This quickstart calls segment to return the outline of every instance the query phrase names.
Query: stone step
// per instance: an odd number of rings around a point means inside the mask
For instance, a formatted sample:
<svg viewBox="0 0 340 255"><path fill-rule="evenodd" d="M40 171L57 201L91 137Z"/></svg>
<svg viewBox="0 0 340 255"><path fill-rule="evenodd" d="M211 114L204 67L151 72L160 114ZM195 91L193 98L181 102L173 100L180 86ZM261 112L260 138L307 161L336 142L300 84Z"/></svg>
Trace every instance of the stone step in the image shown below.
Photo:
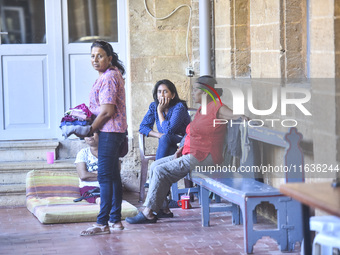
<svg viewBox="0 0 340 255"><path fill-rule="evenodd" d="M1 162L0 167L0 207L6 206L25 206L26 190L26 176L29 171L34 170L42 170L65 171L76 171L74 163L75 159L69 159L67 160L56 160L54 164L47 164L46 161L33 161L11 162Z"/></svg>
<svg viewBox="0 0 340 255"><path fill-rule="evenodd" d="M10 184L0 185L0 207L7 206L5 207L12 206L25 206L26 192L26 185L21 183L16 183L18 184Z"/></svg>
<svg viewBox="0 0 340 255"><path fill-rule="evenodd" d="M12 193L1 193L0 196L0 208L5 207L26 207L26 195L21 192L14 193L14 192Z"/></svg>
<svg viewBox="0 0 340 255"><path fill-rule="evenodd" d="M58 154L58 159L62 159L75 158L80 150L88 146L85 142L84 140L80 140L79 138L73 139L68 139L70 138L63 140L59 141Z"/></svg>
<svg viewBox="0 0 340 255"><path fill-rule="evenodd" d="M49 151L53 151L55 154L55 159L57 158L57 154L58 150L57 149L59 145L59 141L56 139L47 139L43 140L27 140L5 141L0 141L0 162L24 161L37 160L46 160L46 153Z"/></svg>
<svg viewBox="0 0 340 255"><path fill-rule="evenodd" d="M0 174L2 171L11 170L17 170L30 169L30 170L37 169L35 170L42 169L61 169L65 168L69 169L70 168L75 169L75 163L74 165L75 158L71 158L69 159L56 160L55 159L54 164L49 164L44 160L22 161L2 162L0 164Z"/></svg>
<svg viewBox="0 0 340 255"><path fill-rule="evenodd" d="M33 140L0 141L0 207L15 206L25 206L26 192L26 176L29 171L34 170L74 171L76 171L74 163L77 154L83 147L87 146L83 140L77 139L67 139L59 142L57 139ZM54 164L47 164L46 159L46 155L48 151L53 151L55 155L55 160Z"/></svg>
<svg viewBox="0 0 340 255"><path fill-rule="evenodd" d="M68 159L66 160L56 160L54 164L47 164L46 161L33 161L11 162L2 162L0 165L0 184L3 185L20 184L25 183L26 175L28 171L35 170L44 170L67 171L76 171L74 163L75 159Z"/></svg>

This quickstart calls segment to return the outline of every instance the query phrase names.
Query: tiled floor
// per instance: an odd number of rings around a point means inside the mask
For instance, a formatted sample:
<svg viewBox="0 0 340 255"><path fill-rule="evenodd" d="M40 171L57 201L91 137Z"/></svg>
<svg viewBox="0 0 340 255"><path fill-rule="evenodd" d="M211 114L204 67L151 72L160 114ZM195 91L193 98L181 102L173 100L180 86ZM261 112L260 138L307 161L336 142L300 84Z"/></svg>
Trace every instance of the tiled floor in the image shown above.
<svg viewBox="0 0 340 255"><path fill-rule="evenodd" d="M43 225L25 208L0 208L0 254L20 255L25 254L35 255L46 254L66 254L79 255L106 254L191 254L222 254L235 255L245 254L243 250L243 234L241 226L231 225L231 213L213 213L211 219L211 227L201 228L201 217L198 202L193 202L193 209L183 210L179 208L172 209L175 218L159 220L156 224L144 225L130 225L124 222L125 230L105 235L86 237L79 236L80 231L86 229L91 223L56 224L48 225ZM275 241L269 238L261 238L254 247L254 254L268 255L281 254L278 246ZM138 197L137 193L126 193L124 199L139 207L142 205L137 202ZM299 247L296 252L288 254L299 254ZM267 227L263 222L260 227Z"/></svg>

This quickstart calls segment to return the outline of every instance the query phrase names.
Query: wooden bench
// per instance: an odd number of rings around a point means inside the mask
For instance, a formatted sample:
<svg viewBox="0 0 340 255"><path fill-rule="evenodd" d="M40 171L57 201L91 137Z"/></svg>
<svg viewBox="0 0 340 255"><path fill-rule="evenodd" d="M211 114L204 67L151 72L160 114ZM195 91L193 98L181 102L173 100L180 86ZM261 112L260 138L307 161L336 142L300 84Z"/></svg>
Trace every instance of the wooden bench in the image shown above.
<svg viewBox="0 0 340 255"><path fill-rule="evenodd" d="M278 189L254 179L254 175L249 174L240 178L230 178L226 173L215 175L203 175L192 170L192 181L200 187L200 195L202 214L202 226L209 226L209 213L219 211L232 211L233 224L241 224L243 221L244 239L244 250L248 253L252 253L253 247L260 238L268 236L276 240L282 251L292 251L296 242L301 242L303 238L301 215L302 211L300 203L280 193ZM299 144L303 136L297 132L297 128L290 128L288 133L279 132L263 127L249 127L248 130L249 139L263 143L285 148L284 158L282 164L289 171L285 173L285 182L299 182L304 181L303 169L304 159L302 151ZM277 214L277 227L274 229L254 230L254 224L256 221L256 206L263 202L268 202L275 207ZM214 207L210 206L210 202L209 193L212 192L224 199L232 203L230 206L222 206ZM254 151L250 151L247 160L242 164L238 170L251 167L254 163Z"/></svg>

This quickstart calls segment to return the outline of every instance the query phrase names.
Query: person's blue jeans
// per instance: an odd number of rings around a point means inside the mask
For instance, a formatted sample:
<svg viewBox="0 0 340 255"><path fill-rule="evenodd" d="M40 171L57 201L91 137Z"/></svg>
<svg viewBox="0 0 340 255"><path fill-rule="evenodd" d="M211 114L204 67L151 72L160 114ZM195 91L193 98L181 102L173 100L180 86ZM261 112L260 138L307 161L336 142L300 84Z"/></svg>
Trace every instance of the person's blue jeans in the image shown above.
<svg viewBox="0 0 340 255"><path fill-rule="evenodd" d="M156 160L160 159L167 156L172 155L176 152L177 148L177 144L181 141L182 137L177 135L171 134L163 134L159 140L159 142L158 147L156 153Z"/></svg>
<svg viewBox="0 0 340 255"><path fill-rule="evenodd" d="M97 224L107 225L109 220L114 223L121 221L122 188L122 184L121 180L119 162L119 149L122 142L125 136L125 133L103 132L99 132L98 157L98 181L100 185L100 195L101 199L100 206L100 211L97 217Z"/></svg>

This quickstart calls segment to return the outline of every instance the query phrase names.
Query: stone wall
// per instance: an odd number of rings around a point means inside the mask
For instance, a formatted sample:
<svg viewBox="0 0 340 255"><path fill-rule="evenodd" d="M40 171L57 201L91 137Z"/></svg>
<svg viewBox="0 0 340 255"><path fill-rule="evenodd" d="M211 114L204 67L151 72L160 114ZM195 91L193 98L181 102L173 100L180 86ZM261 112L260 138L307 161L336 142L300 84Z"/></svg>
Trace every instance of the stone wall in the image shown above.
<svg viewBox="0 0 340 255"><path fill-rule="evenodd" d="M339 99L337 81L333 78L338 78L338 71L339 66L337 49L339 46L339 30L337 30L339 22L336 18L339 14L339 5L337 1L327 0L322 2L311 0L311 5L310 9L311 15L310 23L311 31L311 52L310 54L311 76L313 80L312 86L313 90L315 115L314 116L314 128L313 132L314 138L314 154L316 162L327 162L327 164L337 164L339 161L339 154L338 150L339 146Z"/></svg>
<svg viewBox="0 0 340 255"><path fill-rule="evenodd" d="M339 5L333 1L310 1L309 12L310 21L307 21L307 1L287 0L283 1L275 0L228 1L214 0L215 36L216 78L232 78L232 85L242 88L246 96L248 88L252 88L254 105L257 109L267 109L271 106L272 88L301 88L309 90L312 94L312 99L304 105L311 112L313 116L305 116L297 107L289 107L285 118L281 115L280 107L271 115L266 117L278 119L295 119L298 123L298 129L304 136L305 163L323 163L336 165L339 161L338 150L339 145L338 136L339 129L337 85L338 59L337 48L339 44L337 37L339 22L335 18L339 13ZM270 163L275 164L282 162L282 150L272 148L267 157ZM266 182L278 187L282 181L277 175L270 175L265 178ZM222 100L231 107L232 99L230 93L225 93ZM260 118L248 112L245 113L252 118ZM279 126L275 129L284 130L283 126ZM328 80L314 78L330 78ZM307 24L310 29L308 35ZM308 181L315 181L311 177ZM263 115L260 119L266 119ZM311 48L309 52L307 45Z"/></svg>
<svg viewBox="0 0 340 255"><path fill-rule="evenodd" d="M215 38L215 74L217 78L230 78L229 84L242 88L245 95L248 89L252 87L254 106L258 109L268 109L271 105L272 88L301 88L309 90L312 96L311 100L304 105L311 112L313 116L305 116L300 110L295 107L288 108L286 117L281 115L280 108L268 117L278 119L295 119L298 123L297 129L304 135L303 145L306 164L323 164L337 166L340 160L339 125L339 88L337 79L339 75L339 48L340 28L339 24L340 4L333 0L322 1L314 0L306 1L289 0L214 0ZM283 152L280 148L264 147L265 155L265 161L273 165L283 164ZM277 187L284 182L282 174L267 174L263 176L265 182ZM307 174L306 182L325 181L319 175ZM268 207L261 207L260 211L270 217L274 218L275 212ZM231 106L232 100L230 93L225 93L222 99L227 105ZM260 118L248 112L245 113L252 118ZM335 172L329 175L332 179L336 176ZM285 130L279 126L274 129Z"/></svg>
<svg viewBox="0 0 340 255"><path fill-rule="evenodd" d="M149 16L144 7L144 0L142 1L129 1L129 18L130 60L131 80L130 88L131 94L131 106L132 122L133 138L130 142L130 152L125 158L122 167L122 175L124 186L131 190L139 190L139 184L140 162L138 142L138 133L139 125L148 109L149 105L153 100L152 95L152 89L157 81L163 79L170 79L176 86L180 96L183 100L188 100L190 96L190 80L185 74L185 69L188 65L186 54L186 37L189 14L189 8L185 7L180 9L173 15L167 19L163 20L156 20ZM181 4L190 4L190 0L147 0L147 5L151 13L156 17L164 17ZM157 145L157 139L147 139L147 151L154 152ZM191 59L191 32L190 30L189 45L190 57Z"/></svg>
<svg viewBox="0 0 340 255"><path fill-rule="evenodd" d="M301 88L310 90L313 98L304 105L313 115L307 117L296 107L288 107L286 116L282 118L280 106L269 118L294 119L299 123L297 127L304 136L305 163L315 163L338 164L340 156L339 129L339 102L337 78L340 72L339 42L340 26L339 20L340 4L333 0L320 1L316 0L303 1L292 0L211 0L212 12L212 56L213 74L218 78L231 79L233 85L240 87L246 96L248 88L253 88L254 107L258 109L267 109L271 106L272 88ZM187 64L185 53L185 40L187 21L189 12L187 8L180 9L175 15L164 21L156 21L147 14L142 1L129 1L131 90L131 106L133 137L131 144L131 150L123 165L123 177L129 188L136 189L139 185L138 181L140 168L137 133L139 125L152 99L151 91L156 81L165 78L172 80L177 86L181 97L190 101L190 79L184 75ZM199 77L199 7L198 0L183 0L179 1L161 0L151 1L147 1L150 12L159 17L167 14L180 4L186 3L192 6L192 18L189 45L189 53L195 73L195 77ZM282 162L282 150L270 148L266 159L274 165ZM277 187L282 183L281 176L267 175L265 181ZM232 99L230 93L225 93L222 99L227 105L232 106ZM156 142L153 138L148 149L156 149ZM252 118L260 118L248 112L245 113ZM280 124L276 129L285 130ZM315 181L311 178L306 181Z"/></svg>
<svg viewBox="0 0 340 255"><path fill-rule="evenodd" d="M228 78L232 77L232 61L231 56L232 58L231 33L232 35L231 28L231 15L230 11L231 7L230 8L231 1L217 1L214 5L215 19L215 46L214 44L215 50L215 67L216 77L221 78Z"/></svg>

